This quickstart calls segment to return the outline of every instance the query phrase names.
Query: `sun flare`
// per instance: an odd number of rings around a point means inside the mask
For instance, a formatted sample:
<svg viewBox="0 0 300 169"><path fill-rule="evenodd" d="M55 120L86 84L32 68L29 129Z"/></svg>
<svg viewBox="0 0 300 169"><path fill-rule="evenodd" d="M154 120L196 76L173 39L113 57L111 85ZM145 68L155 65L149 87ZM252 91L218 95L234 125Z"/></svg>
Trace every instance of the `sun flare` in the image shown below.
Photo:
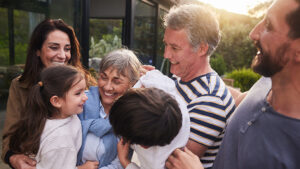
<svg viewBox="0 0 300 169"><path fill-rule="evenodd" d="M247 15L248 10L258 4L269 0L198 0L200 1L211 5L217 8L224 9L228 11L236 13L243 14Z"/></svg>

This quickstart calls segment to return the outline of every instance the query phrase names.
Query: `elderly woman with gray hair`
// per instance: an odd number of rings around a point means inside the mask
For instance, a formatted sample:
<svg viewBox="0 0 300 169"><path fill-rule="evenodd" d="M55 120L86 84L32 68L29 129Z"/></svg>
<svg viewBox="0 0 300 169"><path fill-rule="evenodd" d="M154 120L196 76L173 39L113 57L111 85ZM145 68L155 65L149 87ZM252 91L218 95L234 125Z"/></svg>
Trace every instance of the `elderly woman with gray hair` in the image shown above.
<svg viewBox="0 0 300 169"><path fill-rule="evenodd" d="M87 161L98 161L99 165L93 162L94 168L109 169L116 169L123 168L120 163L117 154L117 145L118 141L116 136L114 134L108 119L110 109L115 101L137 82L140 76L141 64L137 57L132 51L125 49L119 49L111 52L103 58L100 64L99 78L97 87L90 87L87 93L88 99L84 106L83 112L79 115L82 125L83 138L82 142L82 146L78 154L77 162L79 166Z"/></svg>

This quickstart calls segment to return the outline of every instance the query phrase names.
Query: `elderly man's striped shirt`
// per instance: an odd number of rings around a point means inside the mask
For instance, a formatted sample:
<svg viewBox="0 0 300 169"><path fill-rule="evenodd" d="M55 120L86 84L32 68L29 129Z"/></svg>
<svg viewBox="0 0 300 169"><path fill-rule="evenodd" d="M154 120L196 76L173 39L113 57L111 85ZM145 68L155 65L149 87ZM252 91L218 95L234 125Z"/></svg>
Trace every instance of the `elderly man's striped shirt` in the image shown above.
<svg viewBox="0 0 300 169"><path fill-rule="evenodd" d="M223 137L224 130L230 116L233 112L235 108L235 104L232 96L224 83L217 73L212 72L207 74L200 76L188 82L181 81L178 77L174 76L173 78L176 84L177 90L187 103L187 107L190 115L191 127L190 139L198 143L208 147L208 149L205 153L201 160L205 168L211 168L214 161Z"/></svg>

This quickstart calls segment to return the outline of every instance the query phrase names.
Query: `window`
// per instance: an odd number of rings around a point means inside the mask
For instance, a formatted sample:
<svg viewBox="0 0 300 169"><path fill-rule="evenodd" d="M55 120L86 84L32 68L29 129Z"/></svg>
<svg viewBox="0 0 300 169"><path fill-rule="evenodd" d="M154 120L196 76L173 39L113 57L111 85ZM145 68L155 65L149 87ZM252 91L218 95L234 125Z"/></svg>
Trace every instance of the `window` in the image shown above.
<svg viewBox="0 0 300 169"><path fill-rule="evenodd" d="M14 63L17 64L25 64L27 52L27 48L29 43L31 34L34 29L38 23L39 24L45 17L45 15L37 13L29 12L21 10L14 10L13 15L14 19L14 28L13 26L14 32L14 42L15 58Z"/></svg>
<svg viewBox="0 0 300 169"><path fill-rule="evenodd" d="M29 12L22 10L11 9L5 8L0 8L0 22L1 26L0 35L0 106L0 110L6 109L5 107L8 95L8 91L10 84L11 80L21 74L26 60L27 50L29 39L33 30L39 22L45 18L45 15L37 13Z"/></svg>
<svg viewBox="0 0 300 169"><path fill-rule="evenodd" d="M90 44L89 57L92 58L96 57L101 58L106 54L115 49L121 48L122 46L122 19L90 19Z"/></svg>
<svg viewBox="0 0 300 169"><path fill-rule="evenodd" d="M144 64L148 64L152 65L153 63L153 58L155 55L155 43L156 17L156 11L154 6L144 2L138 1L137 0L135 6L134 27L133 50L136 51L140 59Z"/></svg>
<svg viewBox="0 0 300 169"><path fill-rule="evenodd" d="M9 42L8 25L8 10L5 8L0 8L0 23L1 27L0 32L0 67L1 65L0 74L0 79L1 77L1 73L3 73L2 70L2 66L8 66L9 64ZM1 80L0 82L0 87L1 85Z"/></svg>
<svg viewBox="0 0 300 169"><path fill-rule="evenodd" d="M163 19L164 17L167 13L167 11L161 8L159 8L159 22L158 26L157 43L157 47L156 62L155 67L165 74L169 76L170 75L169 70L170 65L168 60L163 58L164 52L164 42L163 44L164 32Z"/></svg>

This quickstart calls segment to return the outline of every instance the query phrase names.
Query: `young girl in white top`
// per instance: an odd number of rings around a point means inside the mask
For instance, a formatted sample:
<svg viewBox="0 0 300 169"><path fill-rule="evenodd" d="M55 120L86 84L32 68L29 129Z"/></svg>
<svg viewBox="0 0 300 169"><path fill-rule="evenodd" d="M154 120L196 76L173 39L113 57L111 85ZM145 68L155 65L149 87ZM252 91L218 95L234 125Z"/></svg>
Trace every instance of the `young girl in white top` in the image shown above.
<svg viewBox="0 0 300 169"><path fill-rule="evenodd" d="M83 105L88 98L85 93L86 85L84 75L73 67L69 66L54 66L44 69L41 74L41 80L38 84L34 85L28 96L27 105L24 111L24 115L19 123L13 126L15 130L11 133L7 134L11 137L9 147L14 153L19 153L28 155L36 160L36 169L51 169L49 168L56 169L62 168L69 169L76 168L76 161L77 153L81 145L82 139L81 125L77 115L83 111Z"/></svg>

